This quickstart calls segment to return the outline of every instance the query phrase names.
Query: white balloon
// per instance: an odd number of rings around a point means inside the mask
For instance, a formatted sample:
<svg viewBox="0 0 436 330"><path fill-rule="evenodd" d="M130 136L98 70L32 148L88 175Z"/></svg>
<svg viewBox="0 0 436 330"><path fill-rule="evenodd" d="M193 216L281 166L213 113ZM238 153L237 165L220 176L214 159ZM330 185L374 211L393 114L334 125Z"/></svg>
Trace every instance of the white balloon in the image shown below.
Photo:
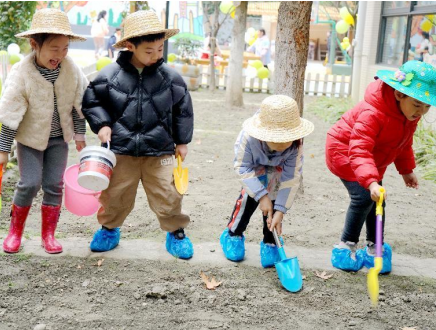
<svg viewBox="0 0 436 330"><path fill-rule="evenodd" d="M246 69L246 76L251 79L252 78L256 78L257 76L257 69L251 66L248 66Z"/></svg>
<svg viewBox="0 0 436 330"><path fill-rule="evenodd" d="M7 52L11 55L18 55L20 52L20 48L17 44L14 43L10 44L7 48Z"/></svg>

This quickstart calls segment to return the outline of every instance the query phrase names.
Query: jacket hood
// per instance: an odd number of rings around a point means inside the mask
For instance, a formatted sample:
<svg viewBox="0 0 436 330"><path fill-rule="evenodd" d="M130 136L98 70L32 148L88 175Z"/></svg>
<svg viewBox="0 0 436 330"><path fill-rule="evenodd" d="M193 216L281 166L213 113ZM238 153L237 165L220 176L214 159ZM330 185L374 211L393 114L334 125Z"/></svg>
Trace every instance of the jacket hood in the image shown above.
<svg viewBox="0 0 436 330"><path fill-rule="evenodd" d="M406 119L400 109L394 94L394 89L385 83L380 79L376 78L377 80L369 84L365 92L364 100L372 106L377 109L385 113L389 116L397 117L402 119Z"/></svg>

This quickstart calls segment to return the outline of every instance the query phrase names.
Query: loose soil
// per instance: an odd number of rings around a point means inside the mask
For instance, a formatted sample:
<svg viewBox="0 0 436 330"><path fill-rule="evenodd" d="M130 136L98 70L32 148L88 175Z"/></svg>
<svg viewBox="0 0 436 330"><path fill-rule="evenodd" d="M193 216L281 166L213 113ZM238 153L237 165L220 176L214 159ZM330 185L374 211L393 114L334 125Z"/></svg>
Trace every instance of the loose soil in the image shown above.
<svg viewBox="0 0 436 330"><path fill-rule="evenodd" d="M313 270L302 270L306 277L303 292L291 295L279 286L275 270L263 270L239 264L217 268L207 265L202 267L178 260L170 262L107 260L98 268L96 259L63 258L46 258L20 254L0 256L0 329L31 329L39 324L40 329L71 329L266 329L401 329L409 326L418 329L436 329L436 280L390 276L381 276L382 292L379 310L372 309L367 296L365 274L335 272L333 278L325 281L315 276ZM217 241L229 218L241 187L233 171L233 146L243 121L256 111L265 94L244 94L244 109L225 107L223 92L192 92L195 112L195 131L186 162L190 172L189 190L184 199L184 208L191 216L192 221L186 231L194 243ZM304 193L300 194L284 221L284 239L290 251L293 245L330 249L339 239L348 203L347 192L338 179L329 172L324 162L324 144L328 125L306 111L304 116L314 122L316 129L305 141ZM387 218L385 239L392 245L394 253L430 258L436 256L436 184L420 179L420 190L407 189L400 176L392 166L385 175L384 184L388 192ZM141 238L162 243L165 237L148 205L144 190L139 185L135 208L126 220L122 230L122 240ZM63 209L56 237L84 237L91 240L93 232L99 228L95 217L78 217ZM9 225L9 210L17 174L15 169L7 172L3 185L3 207L0 220L0 238L5 238ZM25 237L35 239L40 235L40 206L42 195L38 194L26 225ZM247 242L258 243L262 236L261 216L257 211L246 231ZM206 291L201 281L200 270L224 282L216 291ZM77 163L78 155L71 143L69 164ZM89 132L87 145L98 145L97 137ZM361 239L363 245L365 235L363 229ZM307 98L306 105L315 99Z"/></svg>

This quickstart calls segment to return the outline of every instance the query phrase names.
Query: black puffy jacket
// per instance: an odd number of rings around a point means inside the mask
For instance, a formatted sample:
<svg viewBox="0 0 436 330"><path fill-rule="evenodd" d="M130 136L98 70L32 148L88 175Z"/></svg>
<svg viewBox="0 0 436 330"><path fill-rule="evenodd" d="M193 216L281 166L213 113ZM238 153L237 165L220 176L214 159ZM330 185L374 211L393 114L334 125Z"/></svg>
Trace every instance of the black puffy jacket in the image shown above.
<svg viewBox="0 0 436 330"><path fill-rule="evenodd" d="M112 129L111 144L111 149L114 153L133 156L158 156L166 154L175 154L175 144L186 144L191 141L193 132L193 110L191 98L186 86L181 76L161 60L152 66L145 67L141 75L138 71L130 62L132 52L122 51L119 56L116 63L106 66L90 84L85 93L82 106L82 111L93 132L97 134L102 127L107 126Z"/></svg>

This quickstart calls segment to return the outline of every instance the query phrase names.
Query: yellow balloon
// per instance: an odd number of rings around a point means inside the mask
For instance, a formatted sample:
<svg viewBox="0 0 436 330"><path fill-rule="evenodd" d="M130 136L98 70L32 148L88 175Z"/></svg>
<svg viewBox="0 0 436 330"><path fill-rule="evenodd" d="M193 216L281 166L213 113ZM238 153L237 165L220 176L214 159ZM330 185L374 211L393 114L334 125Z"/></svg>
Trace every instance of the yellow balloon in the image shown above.
<svg viewBox="0 0 436 330"><path fill-rule="evenodd" d="M110 58L106 57L102 57L97 60L96 67L97 71L99 71L105 67L106 66L112 63L112 60Z"/></svg>
<svg viewBox="0 0 436 330"><path fill-rule="evenodd" d="M177 57L176 54L172 53L168 54L168 62L173 62L175 61Z"/></svg>
<svg viewBox="0 0 436 330"><path fill-rule="evenodd" d="M262 61L258 60L253 60L255 61L250 62L250 66L255 67L253 68L259 69L263 67L263 65Z"/></svg>
<svg viewBox="0 0 436 330"><path fill-rule="evenodd" d="M227 14L231 13L232 9L234 11L235 8L233 4L233 1L223 1L222 3L221 1L220 7L219 7L222 13Z"/></svg>
<svg viewBox="0 0 436 330"><path fill-rule="evenodd" d="M233 18L234 20L235 16L235 11L232 11L230 15L232 19Z"/></svg>
<svg viewBox="0 0 436 330"><path fill-rule="evenodd" d="M354 25L355 24L354 19L351 14L348 14L344 19L345 22L350 25Z"/></svg>
<svg viewBox="0 0 436 330"><path fill-rule="evenodd" d="M421 27L422 31L427 32L429 32L431 29L433 25L429 20L426 20L421 23Z"/></svg>
<svg viewBox="0 0 436 330"><path fill-rule="evenodd" d="M266 68L262 66L262 67L257 70L257 75L259 79L265 79L269 77L269 70Z"/></svg>
<svg viewBox="0 0 436 330"><path fill-rule="evenodd" d="M20 61L22 59L16 54L11 54L13 55L9 55L9 63L12 65Z"/></svg>
<svg viewBox="0 0 436 330"><path fill-rule="evenodd" d="M253 45L256 40L256 38L255 37L251 37L249 40L248 44L251 46L252 45Z"/></svg>
<svg viewBox="0 0 436 330"><path fill-rule="evenodd" d="M341 20L336 23L336 30L339 34L343 34L347 32L350 26L349 25L349 24L342 20Z"/></svg>
<svg viewBox="0 0 436 330"><path fill-rule="evenodd" d="M349 13L347 8L345 6L341 8L340 11L340 16L344 21L346 17L346 16L351 14Z"/></svg>
<svg viewBox="0 0 436 330"><path fill-rule="evenodd" d="M349 43L349 38L348 37L344 37L343 40L344 41L342 42Z"/></svg>

